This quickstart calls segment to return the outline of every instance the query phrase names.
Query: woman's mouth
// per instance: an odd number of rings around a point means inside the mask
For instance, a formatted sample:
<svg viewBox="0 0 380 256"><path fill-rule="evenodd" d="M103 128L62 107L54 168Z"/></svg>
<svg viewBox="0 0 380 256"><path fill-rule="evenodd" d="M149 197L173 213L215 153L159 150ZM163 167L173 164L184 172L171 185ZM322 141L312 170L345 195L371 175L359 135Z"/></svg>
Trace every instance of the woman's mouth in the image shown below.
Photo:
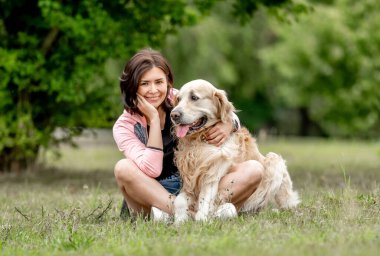
<svg viewBox="0 0 380 256"><path fill-rule="evenodd" d="M154 96L156 97L145 97L145 99L149 102L156 102L160 100L161 98L158 96Z"/></svg>

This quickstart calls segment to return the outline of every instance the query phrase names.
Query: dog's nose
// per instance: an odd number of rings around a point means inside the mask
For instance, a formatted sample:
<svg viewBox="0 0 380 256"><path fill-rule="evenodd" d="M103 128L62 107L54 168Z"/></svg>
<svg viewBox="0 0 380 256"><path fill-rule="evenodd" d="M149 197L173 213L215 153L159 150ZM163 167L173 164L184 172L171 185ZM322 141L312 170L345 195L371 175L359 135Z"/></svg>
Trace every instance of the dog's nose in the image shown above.
<svg viewBox="0 0 380 256"><path fill-rule="evenodd" d="M177 111L172 111L170 115L172 120L174 121L178 121L181 117L182 113L181 115L181 112Z"/></svg>

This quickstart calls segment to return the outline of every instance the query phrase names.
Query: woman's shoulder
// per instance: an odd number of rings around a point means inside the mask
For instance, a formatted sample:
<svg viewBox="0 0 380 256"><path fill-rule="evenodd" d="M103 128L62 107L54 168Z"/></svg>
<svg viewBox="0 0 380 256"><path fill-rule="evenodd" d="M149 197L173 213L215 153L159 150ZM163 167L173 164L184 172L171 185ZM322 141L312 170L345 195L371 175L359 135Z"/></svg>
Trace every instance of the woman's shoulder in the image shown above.
<svg viewBox="0 0 380 256"><path fill-rule="evenodd" d="M146 126L146 121L144 117L138 114L132 114L125 110L123 112L116 121L114 126L117 125L123 124L126 125L131 125L133 126L138 123L144 126Z"/></svg>

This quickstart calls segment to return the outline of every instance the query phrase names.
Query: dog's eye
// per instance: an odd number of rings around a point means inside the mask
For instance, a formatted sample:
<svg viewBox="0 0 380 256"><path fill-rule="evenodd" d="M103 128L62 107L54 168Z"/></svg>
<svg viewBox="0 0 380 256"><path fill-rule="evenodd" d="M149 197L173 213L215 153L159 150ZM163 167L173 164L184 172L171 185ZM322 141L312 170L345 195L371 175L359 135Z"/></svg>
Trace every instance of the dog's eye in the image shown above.
<svg viewBox="0 0 380 256"><path fill-rule="evenodd" d="M196 101L200 98L194 95L192 95L191 98L192 101Z"/></svg>

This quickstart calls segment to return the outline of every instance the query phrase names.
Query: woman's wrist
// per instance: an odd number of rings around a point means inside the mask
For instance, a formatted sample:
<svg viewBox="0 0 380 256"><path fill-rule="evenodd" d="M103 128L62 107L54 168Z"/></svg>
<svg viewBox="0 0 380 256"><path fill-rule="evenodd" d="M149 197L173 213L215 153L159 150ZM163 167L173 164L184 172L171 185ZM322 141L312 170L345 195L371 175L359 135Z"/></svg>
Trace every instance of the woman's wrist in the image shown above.
<svg viewBox="0 0 380 256"><path fill-rule="evenodd" d="M159 113L155 114L149 117L148 118L150 126L155 125L155 124L160 125L160 118L158 114Z"/></svg>

